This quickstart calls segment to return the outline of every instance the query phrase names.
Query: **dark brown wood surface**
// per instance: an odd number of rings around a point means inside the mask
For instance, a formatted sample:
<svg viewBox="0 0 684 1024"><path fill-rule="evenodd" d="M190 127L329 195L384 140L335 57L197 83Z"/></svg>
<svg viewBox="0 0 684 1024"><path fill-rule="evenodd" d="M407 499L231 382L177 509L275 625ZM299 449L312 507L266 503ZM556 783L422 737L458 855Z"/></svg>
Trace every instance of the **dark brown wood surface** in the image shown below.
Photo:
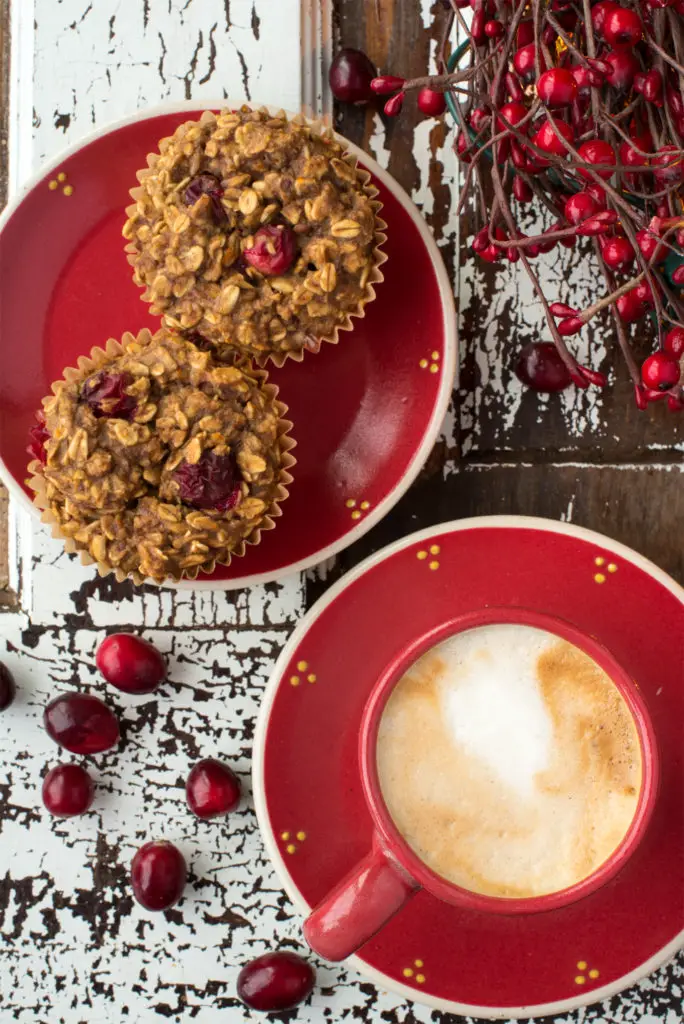
<svg viewBox="0 0 684 1024"><path fill-rule="evenodd" d="M456 407L467 405L473 388L481 388L475 415L457 416L455 445L439 445L420 479L391 515L339 560L338 573L403 533L446 519L493 513L510 513L571 519L574 523L601 531L639 550L683 583L684 579L684 499L681 444L684 433L684 415L672 415L661 405L639 414L634 404L628 379L607 326L606 357L596 365L605 370L615 369L615 382L606 390L592 416L580 399L572 433L558 395L545 402L529 392L513 420L504 415L515 352L533 336L516 309L518 267L501 272L467 265L472 259L467 249L468 221L462 224L460 253L443 241L447 232L453 167L443 168L434 158L429 173L435 208L427 216L451 273L466 266L475 296L460 312L461 382L453 397ZM423 25L419 0L337 0L338 45L365 49L380 71L410 76L424 74L429 66L431 39L438 37L441 2L431 5L437 21L431 29ZM419 116L411 99L398 119L387 119L388 170L410 193L421 181L414 132ZM500 369L492 383L481 383L476 355L491 324L494 295L503 288L512 294L502 322L494 324ZM339 106L336 112L336 128L362 147L369 148L375 111ZM434 152L452 126L448 121L431 129L430 142ZM582 273L581 254L571 253L561 274ZM643 355L648 353L648 338L644 338Z"/></svg>

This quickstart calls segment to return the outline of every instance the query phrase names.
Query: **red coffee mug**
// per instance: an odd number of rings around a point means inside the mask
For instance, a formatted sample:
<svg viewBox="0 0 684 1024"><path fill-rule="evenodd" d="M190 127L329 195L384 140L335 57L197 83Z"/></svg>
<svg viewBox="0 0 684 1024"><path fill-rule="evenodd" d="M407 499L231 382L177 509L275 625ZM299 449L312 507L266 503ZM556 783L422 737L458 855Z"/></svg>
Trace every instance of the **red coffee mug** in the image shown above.
<svg viewBox="0 0 684 1024"><path fill-rule="evenodd" d="M511 915L533 913L560 908L583 898L604 885L621 870L644 836L656 799L659 773L655 734L647 711L635 684L605 648L570 624L531 610L491 608L446 622L407 645L388 667L373 688L363 714L359 747L360 772L366 801L375 826L370 853L314 908L304 925L304 935L311 949L329 961L340 961L353 953L385 925L421 887L449 904L480 911ZM572 886L549 894L526 898L493 897L463 889L433 872L415 853L396 828L385 805L380 788L376 762L376 746L378 730L384 707L395 685L415 661L428 650L454 634L480 626L507 623L522 624L552 633L580 648L606 672L626 702L633 717L640 741L642 760L642 785L634 818L621 843L594 873Z"/></svg>

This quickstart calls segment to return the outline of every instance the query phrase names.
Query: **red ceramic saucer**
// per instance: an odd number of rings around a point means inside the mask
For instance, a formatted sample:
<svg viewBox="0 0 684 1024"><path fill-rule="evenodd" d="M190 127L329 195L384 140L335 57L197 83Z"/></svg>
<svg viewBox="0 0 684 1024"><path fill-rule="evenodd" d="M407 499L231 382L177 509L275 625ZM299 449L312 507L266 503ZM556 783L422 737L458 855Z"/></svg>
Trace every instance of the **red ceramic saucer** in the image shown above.
<svg viewBox="0 0 684 1024"><path fill-rule="evenodd" d="M407 537L371 557L333 586L303 619L280 656L264 698L254 748L254 788L257 811L266 846L287 892L305 915L370 849L371 823L360 785L357 754L360 719L369 691L381 673L410 640L449 620L490 606L531 609L566 621L607 648L636 682L654 726L662 767L661 786L647 835L624 869L604 887L572 906L519 918L450 907L422 890L349 962L381 987L442 1010L493 1018L561 1013L615 994L661 965L684 944L684 592L671 578L635 552L598 534L565 524L525 517L486 517L445 524Z"/></svg>
<svg viewBox="0 0 684 1024"><path fill-rule="evenodd" d="M183 587L224 589L271 580L327 559L360 537L389 511L417 475L436 439L450 399L455 372L455 316L452 290L434 239L409 197L373 159L348 144L371 174L380 193L387 230L385 277L363 319L334 346L326 344L320 354L269 372L289 410L297 440L295 478L276 529L262 535L261 543L226 567ZM154 110L120 122L74 146L39 174L0 220L0 475L16 499L34 510L25 490L27 434L41 401L64 368L112 336L155 325L131 277L121 232L136 171L146 165L146 155L181 122L202 112L194 102Z"/></svg>

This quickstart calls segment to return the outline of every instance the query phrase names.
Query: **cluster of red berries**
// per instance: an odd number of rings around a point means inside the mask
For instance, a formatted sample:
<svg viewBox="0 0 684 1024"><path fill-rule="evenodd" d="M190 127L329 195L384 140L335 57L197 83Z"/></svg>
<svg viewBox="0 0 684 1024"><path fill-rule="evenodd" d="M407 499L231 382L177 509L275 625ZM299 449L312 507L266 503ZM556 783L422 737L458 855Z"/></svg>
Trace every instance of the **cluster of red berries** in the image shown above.
<svg viewBox="0 0 684 1024"><path fill-rule="evenodd" d="M111 708L96 696L71 691L57 696L44 709L44 725L47 733L57 744L74 754L88 756L112 749L120 740L119 722ZM278 1011L293 1008L310 994L315 980L313 968L297 954L287 950L278 950L259 957L243 967L238 978L238 995L252 1009ZM97 650L96 664L106 681L123 693L139 695L153 693L166 678L166 664L160 652L150 643L134 635L119 633L106 638ZM131 884L135 899L149 911L163 911L173 907L181 898L187 881L187 866L181 851L168 840L155 840L145 844L136 852L131 865ZM190 811L203 821L223 817L238 806L241 792L239 778L228 766L213 758L198 761L192 768L186 781L186 799ZM42 797L46 809L55 817L70 818L86 813L92 806L95 790L92 778L83 765L63 762L50 769L43 780ZM9 707L16 695L16 685L7 667L0 662L0 712Z"/></svg>
<svg viewBox="0 0 684 1024"><path fill-rule="evenodd" d="M389 116L396 116L401 111L405 97L406 79L397 76L385 75L378 77L374 66L366 54L354 48L344 48L338 52L331 64L329 75L329 81L332 93L339 101L356 105L367 105L375 96L393 94L384 104L384 112ZM446 103L443 92L424 86L417 91L417 103L419 110L427 116L439 117L446 111Z"/></svg>

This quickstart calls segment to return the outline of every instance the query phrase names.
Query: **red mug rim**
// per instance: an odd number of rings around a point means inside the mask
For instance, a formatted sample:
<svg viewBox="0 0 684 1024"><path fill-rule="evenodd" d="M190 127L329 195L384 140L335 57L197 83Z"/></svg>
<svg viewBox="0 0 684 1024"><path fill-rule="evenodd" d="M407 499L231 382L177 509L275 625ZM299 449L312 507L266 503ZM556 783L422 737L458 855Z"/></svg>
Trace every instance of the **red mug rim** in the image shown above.
<svg viewBox="0 0 684 1024"><path fill-rule="evenodd" d="M381 845L421 887L445 902L475 910L507 914L531 913L556 909L573 903L602 887L619 872L636 849L645 834L657 797L659 770L656 735L647 710L636 684L605 647L567 621L531 609L490 607L447 620L413 640L401 649L376 682L364 709L359 740L359 760L365 797ZM401 836L390 815L381 793L376 762L377 733L384 708L392 690L410 666L430 649L451 636L481 626L495 624L520 624L542 629L569 641L590 656L607 674L627 704L636 726L641 750L642 784L634 817L623 839L610 856L590 875L570 887L536 897L513 898L492 896L471 891L451 883L428 867Z"/></svg>

